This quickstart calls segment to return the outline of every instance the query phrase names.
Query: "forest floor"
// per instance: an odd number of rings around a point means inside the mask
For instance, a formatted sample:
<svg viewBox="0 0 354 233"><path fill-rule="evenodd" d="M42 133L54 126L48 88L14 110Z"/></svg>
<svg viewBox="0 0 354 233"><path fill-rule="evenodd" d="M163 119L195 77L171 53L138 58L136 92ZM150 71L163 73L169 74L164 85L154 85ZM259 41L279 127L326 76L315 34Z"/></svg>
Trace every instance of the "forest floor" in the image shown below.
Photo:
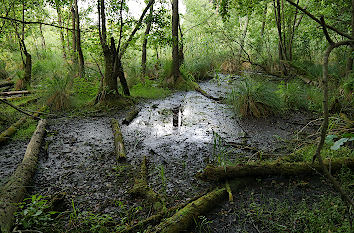
<svg viewBox="0 0 354 233"><path fill-rule="evenodd" d="M288 141L296 137L296 133L317 116L308 113L296 112L281 116L264 119L238 119L229 105L209 99L194 91L175 93L164 99L143 101L135 106L141 110L138 115L128 126L121 123L128 110L87 117L64 117L50 119L37 173L30 193L49 196L59 193L65 193L65 201L61 210L71 214L73 210L84 215L88 213L109 216L110 220L118 225L128 225L154 214L154 209L146 200L133 197L130 192L134 184L134 178L139 174L142 158L146 155L148 163L148 182L151 188L162 197L167 208L185 202L210 190L215 185L198 180L194 175L209 163L222 165L266 159L275 159L291 152ZM322 177L313 178L305 177L263 177L234 195L235 202L216 203L216 209L208 215L200 217L196 222L195 232L248 232L301 231L304 224L301 216L307 214L301 212L323 201L323 196L334 195ZM0 153L5 159L0 159L0 184L4 183L22 159L28 140L14 141L0 149ZM114 154L113 135L111 125L111 118L119 119L127 155L127 162L118 163ZM240 77L228 78L222 75L222 79L213 79L200 84L201 88L213 96L226 96L230 89L229 82L236 82ZM64 214L63 219L65 223L60 231L64 230L69 232L77 230L78 226L67 220L73 216ZM319 126L305 128L308 133L313 133ZM178 119L174 125L173 118Z"/></svg>

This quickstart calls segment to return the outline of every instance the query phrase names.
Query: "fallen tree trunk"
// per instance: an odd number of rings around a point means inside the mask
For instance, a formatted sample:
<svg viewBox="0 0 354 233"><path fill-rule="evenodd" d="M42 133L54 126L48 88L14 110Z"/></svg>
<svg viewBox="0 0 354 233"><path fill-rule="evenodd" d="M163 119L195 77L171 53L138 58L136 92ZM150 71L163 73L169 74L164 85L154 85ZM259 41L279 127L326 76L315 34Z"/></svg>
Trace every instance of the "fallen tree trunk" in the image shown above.
<svg viewBox="0 0 354 233"><path fill-rule="evenodd" d="M9 92L2 92L1 91L0 96L7 96L20 95L29 94L32 92L30 91L11 91Z"/></svg>
<svg viewBox="0 0 354 233"><path fill-rule="evenodd" d="M24 197L26 192L26 188L30 185L32 178L36 170L37 165L38 155L40 151L40 147L43 136L45 132L46 120L40 120L34 133L28 145L22 162L17 168L14 173L10 178L8 182L1 188L0 193L0 224L2 233L6 233L10 232L14 221L14 217L13 215L17 208L16 203L21 202Z"/></svg>
<svg viewBox="0 0 354 233"><path fill-rule="evenodd" d="M125 118L122 123L126 125L129 125L136 117L140 111L140 109L133 109L132 111L128 112Z"/></svg>
<svg viewBox="0 0 354 233"><path fill-rule="evenodd" d="M185 206L185 207L177 212L171 217L162 221L155 229L154 233L172 233L185 232L194 224L196 219L200 216L204 215L212 209L216 207L216 203L220 203L222 201L226 199L228 193L226 188L216 188L216 189L194 201ZM241 180L235 180L229 183L232 190L235 190L240 188L251 181L251 179L245 179Z"/></svg>
<svg viewBox="0 0 354 233"><path fill-rule="evenodd" d="M154 209L161 209L162 206L159 195L157 194L149 187L148 182L148 176L147 161L146 156L144 156L141 165L141 169L138 178L135 178L134 186L130 192L132 195L146 198L149 202L153 203Z"/></svg>
<svg viewBox="0 0 354 233"><path fill-rule="evenodd" d="M188 204L187 206L180 210L171 217L164 220L157 226L154 232L167 233L175 233L182 232L188 229L194 222L197 217L203 215L215 206L215 203L218 203L225 199L227 195L226 188L216 188L216 189L202 197Z"/></svg>
<svg viewBox="0 0 354 233"><path fill-rule="evenodd" d="M251 164L245 164L234 166L220 167L216 167L208 166L201 172L196 175L196 177L202 180L209 181L219 181L229 179L233 179L243 177L253 177L273 175L295 176L298 175L311 175L322 171L322 167L318 164L313 164L309 162L300 162L288 163L276 161L276 162L255 163ZM329 160L324 161L325 165L331 167L331 171L333 172L337 171L343 167L341 166L346 166L352 169L354 168L354 158L341 158L337 159Z"/></svg>
<svg viewBox="0 0 354 233"><path fill-rule="evenodd" d="M0 134L0 145L4 143L17 131L18 127L25 123L28 117L26 116L21 117L18 121L13 124L7 129Z"/></svg>
<svg viewBox="0 0 354 233"><path fill-rule="evenodd" d="M7 129L0 134L0 145L5 143L18 129L19 127L27 121L28 117L29 116L23 116L23 117L18 120L18 121L13 124ZM36 118L39 116L39 112L33 114L33 117ZM45 107L40 110L40 111L44 110Z"/></svg>
<svg viewBox="0 0 354 233"><path fill-rule="evenodd" d="M0 88L3 87L13 87L15 83L14 81L2 81L4 82L0 82Z"/></svg>
<svg viewBox="0 0 354 233"><path fill-rule="evenodd" d="M208 98L216 101L221 101L225 99L222 97L214 97L209 94L205 91L201 89L201 88L197 83L193 82L192 83L192 87L198 92L204 96Z"/></svg>
<svg viewBox="0 0 354 233"><path fill-rule="evenodd" d="M111 122L112 126L114 138L114 141L115 151L117 158L118 161L122 161L126 160L126 154L124 145L123 141L123 137L119 126L118 120L114 119L113 118Z"/></svg>

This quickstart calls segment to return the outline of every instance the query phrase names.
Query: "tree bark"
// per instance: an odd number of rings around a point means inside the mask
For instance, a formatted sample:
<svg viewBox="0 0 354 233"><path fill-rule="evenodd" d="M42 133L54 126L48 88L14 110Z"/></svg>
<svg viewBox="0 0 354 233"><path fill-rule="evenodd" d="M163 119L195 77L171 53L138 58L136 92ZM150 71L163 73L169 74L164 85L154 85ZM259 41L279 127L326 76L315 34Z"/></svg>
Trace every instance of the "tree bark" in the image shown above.
<svg viewBox="0 0 354 233"><path fill-rule="evenodd" d="M179 50L178 27L179 21L179 17L178 0L173 0L172 5L172 79L172 83L170 84L174 85L179 77L180 77L180 73L179 69L180 67Z"/></svg>
<svg viewBox="0 0 354 233"><path fill-rule="evenodd" d="M77 64L77 60L78 60L76 51L77 51L77 41L76 30L76 15L74 5L73 7L72 5L71 10L72 16L71 14L72 20L72 53L73 65L76 66Z"/></svg>
<svg viewBox="0 0 354 233"><path fill-rule="evenodd" d="M78 5L77 0L74 0L75 19L76 31L76 49L79 60L79 75L82 79L85 75L84 60L84 58L82 50L81 41L80 22Z"/></svg>
<svg viewBox="0 0 354 233"><path fill-rule="evenodd" d="M149 16L147 23L142 46L142 81L144 82L146 74L146 68L147 52L147 48L148 36L150 32L152 22L153 10L153 4L150 8L150 12L148 18Z"/></svg>
<svg viewBox="0 0 354 233"><path fill-rule="evenodd" d="M60 6L58 2L59 1L55 1L56 5L56 9L58 17L58 23L61 28L63 26L62 19L62 14ZM60 38L62 46L63 58L66 59L66 54L65 43L63 29L60 29Z"/></svg>
<svg viewBox="0 0 354 233"><path fill-rule="evenodd" d="M351 46L350 54L348 59L346 69L346 73L349 74L353 69L353 64L354 48L354 43L352 43ZM352 0L351 13L352 13L351 18L351 35L354 40L354 0Z"/></svg>
<svg viewBox="0 0 354 233"><path fill-rule="evenodd" d="M244 26L242 32L242 34L240 38L240 46L238 56L238 63L240 63L241 59L241 55L244 48L244 44L247 33L248 25L249 21L249 17L248 15L244 16L246 17Z"/></svg>
<svg viewBox="0 0 354 233"><path fill-rule="evenodd" d="M11 176L9 181L1 188L0 197L0 220L1 232L6 233L12 232L11 230L13 225L14 219L14 215L13 215L17 208L16 203L21 202L26 194L27 188L29 186L37 167L38 155L40 151L40 147L44 133L45 133L46 120L41 120L38 124L36 130L33 135L28 145L22 162L17 168L13 175Z"/></svg>
<svg viewBox="0 0 354 233"><path fill-rule="evenodd" d="M218 167L207 166L204 170L196 175L196 177L202 180L213 181L220 181L229 179L233 179L243 177L261 177L273 175L293 176L300 175L309 175L318 174L318 171L322 171L322 166L319 164L314 164L307 162L296 162L292 163L275 161L277 162L254 163L252 164L243 164L234 166ZM338 158L340 159L329 160L325 160L323 163L326 167L331 166L331 171L334 172L340 170L344 165L350 168L354 168L354 158Z"/></svg>

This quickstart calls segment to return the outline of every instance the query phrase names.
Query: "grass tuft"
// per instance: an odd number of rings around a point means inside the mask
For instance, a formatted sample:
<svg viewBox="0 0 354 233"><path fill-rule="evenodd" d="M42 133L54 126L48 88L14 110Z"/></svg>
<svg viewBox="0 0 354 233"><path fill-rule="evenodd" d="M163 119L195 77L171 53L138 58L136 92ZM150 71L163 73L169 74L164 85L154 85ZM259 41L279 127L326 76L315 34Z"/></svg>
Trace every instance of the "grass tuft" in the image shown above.
<svg viewBox="0 0 354 233"><path fill-rule="evenodd" d="M274 92L272 87L268 83L255 81L247 79L236 84L228 98L230 103L237 114L238 114L242 117L257 117L255 118L265 117L281 112L282 108L282 102L278 95Z"/></svg>

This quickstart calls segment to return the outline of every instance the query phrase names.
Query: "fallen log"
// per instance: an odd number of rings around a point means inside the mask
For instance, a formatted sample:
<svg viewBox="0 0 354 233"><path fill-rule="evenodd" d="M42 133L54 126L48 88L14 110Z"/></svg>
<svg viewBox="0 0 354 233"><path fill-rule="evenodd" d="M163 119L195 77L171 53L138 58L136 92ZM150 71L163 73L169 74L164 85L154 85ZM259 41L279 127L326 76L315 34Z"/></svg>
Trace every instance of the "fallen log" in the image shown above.
<svg viewBox="0 0 354 233"><path fill-rule="evenodd" d="M153 205L154 209L159 210L162 206L159 195L154 192L155 191L151 189L148 184L148 176L147 161L146 156L144 156L141 165L141 169L138 178L135 178L134 186L130 192L132 195L146 198L149 202L153 203Z"/></svg>
<svg viewBox="0 0 354 233"><path fill-rule="evenodd" d="M0 92L0 96L8 96L19 95L30 94L31 92L32 91L28 91L24 90L26 91L16 91L4 92Z"/></svg>
<svg viewBox="0 0 354 233"><path fill-rule="evenodd" d="M16 203L21 202L24 197L26 192L26 188L30 185L32 178L36 170L38 158L39 151L43 136L45 132L46 120L40 120L34 133L28 145L23 159L21 163L17 168L14 173L10 178L8 182L1 188L0 193L0 224L2 233L10 233L14 220L14 215L13 215L17 208Z"/></svg>
<svg viewBox="0 0 354 233"><path fill-rule="evenodd" d="M135 109L134 107L134 109L127 113L127 114L125 118L126 119L123 119L122 123L126 125L129 125L136 117L140 111L140 109Z"/></svg>
<svg viewBox="0 0 354 233"><path fill-rule="evenodd" d="M225 187L223 188L217 188L209 193L190 203L182 209L177 212L171 217L162 221L155 229L154 233L173 233L184 232L188 230L195 222L198 216L204 215L212 209L216 207L216 203L219 203L224 200L227 196L227 191ZM232 190L236 190L244 186L254 179L250 179L246 179L238 180L234 180L230 182L230 186Z"/></svg>
<svg viewBox="0 0 354 233"><path fill-rule="evenodd" d="M244 164L233 166L219 167L207 166L203 171L196 174L196 177L202 180L209 181L218 181L243 177L254 177L274 175L292 176L301 175L311 175L322 171L322 167L318 163L314 164L307 162L297 162L291 163L275 161L276 162L268 162L258 163ZM337 158L339 159L327 160L323 161L327 167L330 166L332 172L340 170L342 166L346 166L352 169L354 168L354 158Z"/></svg>
<svg viewBox="0 0 354 233"><path fill-rule="evenodd" d="M130 233L143 232L148 226L152 226L156 225L161 222L162 219L168 217L169 217L178 210L184 207L185 207L186 204L181 204L170 208L167 210L160 211L159 213L155 214L144 220L140 221L132 226L128 227L121 231L118 232L122 233Z"/></svg>
<svg viewBox="0 0 354 233"><path fill-rule="evenodd" d="M111 122L112 126L114 138L114 141L115 151L117 158L118 161L122 161L126 160L126 154L124 145L123 141L123 137L119 126L118 120L114 119L113 118Z"/></svg>
<svg viewBox="0 0 354 233"><path fill-rule="evenodd" d="M197 83L193 82L191 83L193 84L191 84L194 89L198 92L204 96L208 98L216 101L221 101L225 99L222 97L216 97L212 96L205 91L201 89L201 88Z"/></svg>
<svg viewBox="0 0 354 233"><path fill-rule="evenodd" d="M3 81L1 82L0 83L0 88L3 87L13 87L15 83L14 81Z"/></svg>
<svg viewBox="0 0 354 233"><path fill-rule="evenodd" d="M26 116L21 117L18 121L13 124L7 129L0 134L0 145L4 143L17 131L18 127L25 123L28 117Z"/></svg>
<svg viewBox="0 0 354 233"><path fill-rule="evenodd" d="M29 116L23 116L23 117L18 120L18 121L13 124L7 129L0 134L0 145L4 144L18 129L19 127L27 121L28 117ZM45 108L45 107L40 110L40 111L33 114L33 117L36 118L39 116L39 112L43 111Z"/></svg>

